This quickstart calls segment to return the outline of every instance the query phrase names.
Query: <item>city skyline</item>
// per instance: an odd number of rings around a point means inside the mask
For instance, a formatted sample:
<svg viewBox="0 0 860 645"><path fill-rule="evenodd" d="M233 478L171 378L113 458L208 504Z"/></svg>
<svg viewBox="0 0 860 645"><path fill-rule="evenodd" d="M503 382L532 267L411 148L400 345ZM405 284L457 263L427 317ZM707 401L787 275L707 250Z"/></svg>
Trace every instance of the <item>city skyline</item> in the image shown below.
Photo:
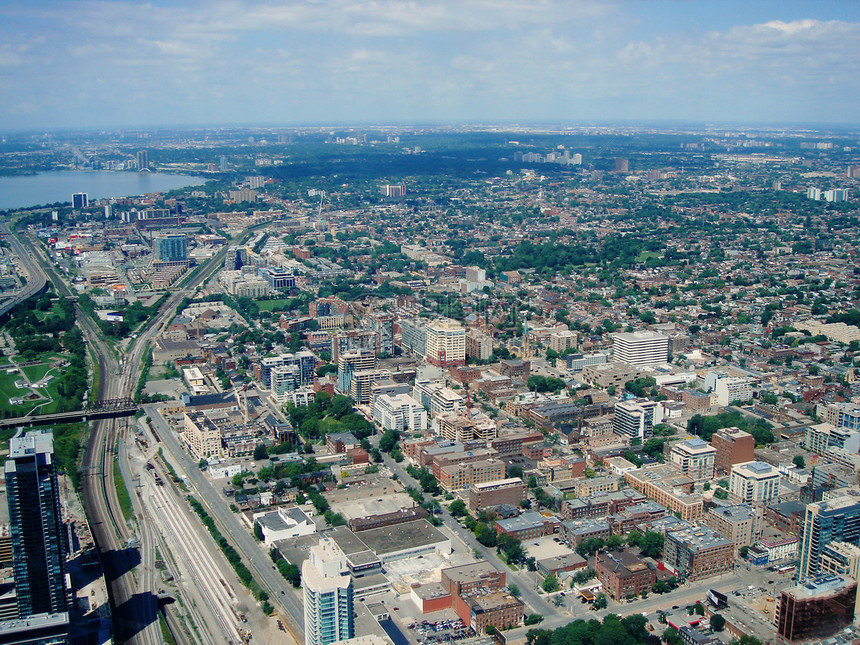
<svg viewBox="0 0 860 645"><path fill-rule="evenodd" d="M360 3L346 0L273 4L253 2L177 3L8 3L1 9L0 86L6 99L0 106L2 129L175 126L197 124L239 124L523 122L660 121L853 124L860 85L846 68L860 51L860 5L841 2L680 3L669 1L647 3L543 0L538 2L493 1Z"/></svg>

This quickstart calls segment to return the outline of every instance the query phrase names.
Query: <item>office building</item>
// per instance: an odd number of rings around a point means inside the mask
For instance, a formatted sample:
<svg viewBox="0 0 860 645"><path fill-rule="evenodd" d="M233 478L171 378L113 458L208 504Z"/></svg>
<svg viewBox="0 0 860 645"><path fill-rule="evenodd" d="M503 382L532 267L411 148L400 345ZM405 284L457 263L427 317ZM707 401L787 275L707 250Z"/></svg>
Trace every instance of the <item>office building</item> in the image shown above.
<svg viewBox="0 0 860 645"><path fill-rule="evenodd" d="M158 235L153 237L153 249L156 259L162 262L182 262L187 261L187 240L185 234L168 234L164 235Z"/></svg>
<svg viewBox="0 0 860 645"><path fill-rule="evenodd" d="M269 267L260 270L260 276L267 281L273 290L283 290L295 287L296 281L296 277L292 272L285 269L273 267Z"/></svg>
<svg viewBox="0 0 860 645"><path fill-rule="evenodd" d="M445 368L465 364L465 352L466 334L465 329L459 322L449 319L444 319L430 322L426 328L426 360L434 365Z"/></svg>
<svg viewBox="0 0 860 645"><path fill-rule="evenodd" d="M144 170L149 169L150 165L148 154L148 151L142 150L137 152L137 160L138 170Z"/></svg>
<svg viewBox="0 0 860 645"><path fill-rule="evenodd" d="M305 645L325 645L354 637L353 598L353 585L345 555L333 540L324 537L317 546L311 547L309 559L303 562L301 575L303 590Z"/></svg>
<svg viewBox="0 0 860 645"><path fill-rule="evenodd" d="M778 469L765 462L756 461L733 465L731 472L729 491L731 500L736 503L743 503L755 505L765 504L779 497L780 491L780 474Z"/></svg>
<svg viewBox="0 0 860 645"><path fill-rule="evenodd" d="M620 601L628 597L638 596L644 592L650 591L657 578L657 570L639 557L627 551L616 551L611 553L600 553L596 556L595 571L606 592L616 601Z"/></svg>
<svg viewBox="0 0 860 645"><path fill-rule="evenodd" d="M708 527L700 526L667 532L664 544L663 562L678 574L689 580L698 580L731 571L734 565L734 555L735 545L728 539Z"/></svg>
<svg viewBox="0 0 860 645"><path fill-rule="evenodd" d="M716 450L706 442L697 438L676 442L671 446L670 461L680 472L697 481L711 480L714 476L714 465Z"/></svg>
<svg viewBox="0 0 860 645"><path fill-rule="evenodd" d="M5 476L13 550L13 566L19 619L39 614L54 614L66 611L65 563L68 552L67 534L62 523L52 432L35 431L17 435L10 440L8 458L5 464Z"/></svg>
<svg viewBox="0 0 860 645"><path fill-rule="evenodd" d="M716 449L714 460L715 471L720 474L728 474L735 464L754 461L755 440L752 435L735 427L719 429L711 438L711 445Z"/></svg>
<svg viewBox="0 0 860 645"><path fill-rule="evenodd" d="M657 403L646 399L636 399L628 401L619 402L615 407L615 413L613 421L613 431L621 436L631 438L638 438L643 442L653 435L654 415Z"/></svg>
<svg viewBox="0 0 860 645"><path fill-rule="evenodd" d="M669 338L659 333L648 331L616 333L612 335L612 346L615 361L637 366L657 365L668 361Z"/></svg>
<svg viewBox="0 0 860 645"><path fill-rule="evenodd" d="M733 542L736 549L754 544L762 535L763 521L758 512L752 507L745 504L735 506L711 508L705 518L705 524L719 534Z"/></svg>
<svg viewBox="0 0 860 645"><path fill-rule="evenodd" d="M72 196L72 201L73 209L80 209L88 207L88 193L73 193Z"/></svg>
<svg viewBox="0 0 860 645"><path fill-rule="evenodd" d="M853 622L857 590L857 582L846 576L832 574L814 579L790 589L782 591L780 599L775 609L775 622L779 636L791 643L811 639L820 643Z"/></svg>
<svg viewBox="0 0 860 645"><path fill-rule="evenodd" d="M860 497L847 495L827 500L808 504L807 503L799 552L798 580L802 581L816 576L820 570L821 557L825 547L834 542L843 542L860 546Z"/></svg>
<svg viewBox="0 0 860 645"><path fill-rule="evenodd" d="M473 484L469 490L469 499L468 504L470 511L475 514L486 508L505 504L517 507L526 499L526 486L520 478L510 478L484 482L486 483Z"/></svg>

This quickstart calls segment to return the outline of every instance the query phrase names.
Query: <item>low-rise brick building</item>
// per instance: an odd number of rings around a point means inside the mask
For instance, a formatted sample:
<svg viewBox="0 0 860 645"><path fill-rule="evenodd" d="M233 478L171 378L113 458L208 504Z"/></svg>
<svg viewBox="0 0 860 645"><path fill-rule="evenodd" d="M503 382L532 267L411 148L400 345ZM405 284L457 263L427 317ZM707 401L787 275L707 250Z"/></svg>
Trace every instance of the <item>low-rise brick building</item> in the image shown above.
<svg viewBox="0 0 860 645"><path fill-rule="evenodd" d="M520 478L507 478L475 484L469 490L469 499L468 504L470 512L476 514L486 508L506 504L518 507L522 501L526 499L526 487Z"/></svg>
<svg viewBox="0 0 860 645"><path fill-rule="evenodd" d="M617 551L610 553L601 553L596 556L595 570L598 578L603 585L605 591L615 600L620 600L630 596L634 596L650 590L657 578L656 568L632 553L624 551Z"/></svg>
<svg viewBox="0 0 860 645"><path fill-rule="evenodd" d="M456 612L464 624L472 628L476 634L483 634L488 626L492 626L498 629L503 629L519 625L525 615L525 606L523 602L509 593L498 591L488 592L474 592L470 594L456 596L454 606Z"/></svg>
<svg viewBox="0 0 860 645"><path fill-rule="evenodd" d="M734 565L734 544L713 530L704 526L668 532L665 538L663 560L666 565L688 580L698 580L731 571Z"/></svg>

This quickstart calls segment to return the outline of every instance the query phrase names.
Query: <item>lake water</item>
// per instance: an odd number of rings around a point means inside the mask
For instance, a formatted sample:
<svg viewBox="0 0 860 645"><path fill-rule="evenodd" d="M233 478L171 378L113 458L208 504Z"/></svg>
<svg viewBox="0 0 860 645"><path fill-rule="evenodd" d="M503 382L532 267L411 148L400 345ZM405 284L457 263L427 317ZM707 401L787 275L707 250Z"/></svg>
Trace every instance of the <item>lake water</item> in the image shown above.
<svg viewBox="0 0 860 645"><path fill-rule="evenodd" d="M0 177L0 209L22 208L59 202L71 202L72 193L84 192L88 194L90 200L97 199L136 196L148 193L165 191L188 186L196 186L205 183L205 179L188 175L142 172L70 171L40 173L32 176Z"/></svg>

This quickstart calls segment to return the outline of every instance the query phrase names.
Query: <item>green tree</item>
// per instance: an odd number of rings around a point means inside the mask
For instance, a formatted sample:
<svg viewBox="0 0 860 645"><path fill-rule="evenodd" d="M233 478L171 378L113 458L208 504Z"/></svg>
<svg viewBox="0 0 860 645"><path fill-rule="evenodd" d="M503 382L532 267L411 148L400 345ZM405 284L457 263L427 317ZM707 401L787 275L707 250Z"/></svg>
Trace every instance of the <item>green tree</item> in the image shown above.
<svg viewBox="0 0 860 645"><path fill-rule="evenodd" d="M592 606L597 610L603 609L607 607L608 603L606 595L602 593L598 593L592 603Z"/></svg>
<svg viewBox="0 0 860 645"><path fill-rule="evenodd" d="M662 638L663 642L667 645L682 645L683 643L680 633L676 628L669 626L664 632Z"/></svg>
<svg viewBox="0 0 860 645"><path fill-rule="evenodd" d="M550 593L560 590L560 584L558 578L553 574L551 574L545 578L542 584L542 587L545 592Z"/></svg>
<svg viewBox="0 0 860 645"><path fill-rule="evenodd" d="M763 645L762 641L752 636L744 634L737 638L732 640L729 645Z"/></svg>
<svg viewBox="0 0 860 645"><path fill-rule="evenodd" d="M462 517L468 513L466 506L463 500L457 499L452 502L449 507L449 511L452 516L457 517Z"/></svg>
<svg viewBox="0 0 860 645"><path fill-rule="evenodd" d="M804 469L806 467L804 456L799 454L794 456L793 461L794 465L799 469Z"/></svg>
<svg viewBox="0 0 860 645"><path fill-rule="evenodd" d="M486 524L482 523L477 523L474 532L475 536L479 543L490 548L496 546L497 538L496 532Z"/></svg>
<svg viewBox="0 0 860 645"><path fill-rule="evenodd" d="M640 545L640 549L642 556L656 559L662 556L664 541L664 534L648 531L643 534Z"/></svg>
<svg viewBox="0 0 860 645"><path fill-rule="evenodd" d="M719 614L713 614L710 618L709 623L712 630L716 632L720 632L724 629L726 621L724 617Z"/></svg>
<svg viewBox="0 0 860 645"><path fill-rule="evenodd" d="M519 587L514 583L510 583L509 585L508 583L508 590L511 595L518 598L521 594L521 591Z"/></svg>
<svg viewBox="0 0 860 645"><path fill-rule="evenodd" d="M268 458L268 453L265 444L260 444L255 447L253 454L253 460L258 461L263 460Z"/></svg>

